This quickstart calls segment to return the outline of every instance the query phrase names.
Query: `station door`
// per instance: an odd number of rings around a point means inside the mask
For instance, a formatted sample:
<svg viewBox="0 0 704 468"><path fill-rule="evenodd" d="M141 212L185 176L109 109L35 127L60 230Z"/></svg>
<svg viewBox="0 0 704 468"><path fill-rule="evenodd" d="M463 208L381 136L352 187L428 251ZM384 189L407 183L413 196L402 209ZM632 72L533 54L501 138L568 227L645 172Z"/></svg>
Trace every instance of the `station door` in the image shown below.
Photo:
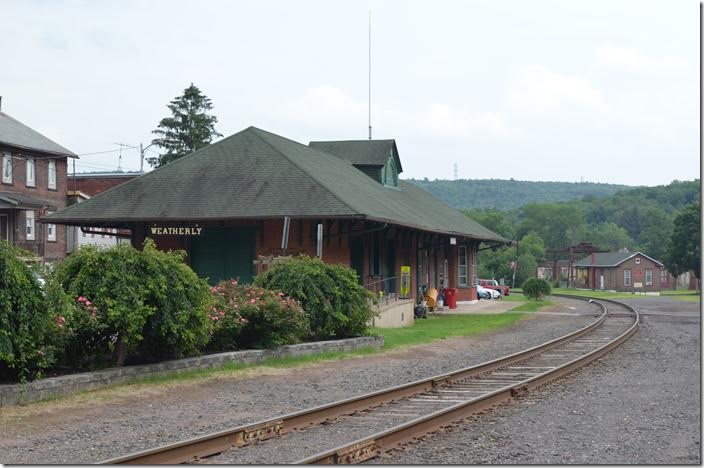
<svg viewBox="0 0 704 468"><path fill-rule="evenodd" d="M241 283L248 283L252 281L254 274L254 268L253 261L255 256L256 240L254 229L204 228L202 235L191 239L189 257L189 263L199 277L208 278L208 283L213 285L222 280L239 278Z"/></svg>

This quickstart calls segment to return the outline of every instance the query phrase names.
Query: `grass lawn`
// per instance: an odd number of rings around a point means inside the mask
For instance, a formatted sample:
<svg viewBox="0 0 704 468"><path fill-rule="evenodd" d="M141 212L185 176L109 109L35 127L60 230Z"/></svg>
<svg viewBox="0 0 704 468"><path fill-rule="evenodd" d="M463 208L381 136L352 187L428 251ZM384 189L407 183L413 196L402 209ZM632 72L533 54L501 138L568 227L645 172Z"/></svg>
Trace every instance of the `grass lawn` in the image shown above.
<svg viewBox="0 0 704 468"><path fill-rule="evenodd" d="M653 297L642 294L636 294L621 292L613 292L571 289L553 288L553 293L564 294L568 294L587 297L613 299L639 299ZM691 302L698 302L700 299L700 293L687 290L661 290L661 296L665 296L680 300Z"/></svg>
<svg viewBox="0 0 704 468"><path fill-rule="evenodd" d="M395 328L390 329L384 328L373 328L372 332L379 335L383 335L385 343L383 349L385 351L404 346L428 343L436 340L459 336L469 336L489 332L510 325L524 317L525 314L508 312L500 314L480 314L431 316L427 319L418 319L411 327Z"/></svg>
<svg viewBox="0 0 704 468"><path fill-rule="evenodd" d="M690 302L700 302L701 298L701 293L696 291L688 290L661 290L661 296L671 297L671 298L683 301Z"/></svg>
<svg viewBox="0 0 704 468"><path fill-rule="evenodd" d="M510 309L511 312L534 312L540 310L545 307L552 306L555 304L553 301L547 300L526 300L520 305L514 308Z"/></svg>

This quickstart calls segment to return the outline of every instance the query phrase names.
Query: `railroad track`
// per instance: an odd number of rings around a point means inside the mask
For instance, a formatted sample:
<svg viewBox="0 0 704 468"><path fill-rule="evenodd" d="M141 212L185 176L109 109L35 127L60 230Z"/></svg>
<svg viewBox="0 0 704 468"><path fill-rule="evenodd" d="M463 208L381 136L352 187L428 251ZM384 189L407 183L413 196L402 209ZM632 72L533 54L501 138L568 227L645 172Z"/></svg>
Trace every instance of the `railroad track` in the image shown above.
<svg viewBox="0 0 704 468"><path fill-rule="evenodd" d="M277 463L328 464L359 463L408 442L543 386L589 363L618 346L637 330L640 318L634 308L622 303L603 299L598 301L574 296L564 297L588 300L601 310L594 322L574 332L527 350L467 368L275 418L108 460L103 464L174 464L178 463L267 464ZM336 439L348 441L341 445Z"/></svg>

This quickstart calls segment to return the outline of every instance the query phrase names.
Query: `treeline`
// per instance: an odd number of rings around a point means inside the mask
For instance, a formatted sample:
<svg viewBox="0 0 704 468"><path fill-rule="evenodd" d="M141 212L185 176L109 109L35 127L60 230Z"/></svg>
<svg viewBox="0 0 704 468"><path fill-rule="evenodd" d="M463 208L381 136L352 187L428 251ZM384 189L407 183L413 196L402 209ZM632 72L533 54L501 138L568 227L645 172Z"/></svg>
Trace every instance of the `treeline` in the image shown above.
<svg viewBox="0 0 704 468"><path fill-rule="evenodd" d="M667 185L655 187L641 187L618 191L612 195L601 197L590 195L574 200L559 202L528 203L518 208L508 210L467 208L462 210L466 215L508 239L519 240L518 257L517 284L534 275L539 260L547 257L547 250L564 248L588 240L598 247L612 251L626 248L630 251L640 250L654 258L665 262L672 271L679 269L674 260L679 254L673 251L673 231L676 219L687 209L691 216L692 206L699 203L700 180L691 181L675 181ZM516 258L516 247L483 251L479 259L479 273L481 277L511 278L510 261ZM699 240L687 239L686 245L698 244Z"/></svg>
<svg viewBox="0 0 704 468"><path fill-rule="evenodd" d="M516 209L527 203L536 203L565 201L582 198L586 196L603 197L631 187L623 185L587 182L555 182L488 179L472 180L431 180L425 179L408 179L408 181L422 188L455 208L475 208L479 209L494 208L502 210Z"/></svg>

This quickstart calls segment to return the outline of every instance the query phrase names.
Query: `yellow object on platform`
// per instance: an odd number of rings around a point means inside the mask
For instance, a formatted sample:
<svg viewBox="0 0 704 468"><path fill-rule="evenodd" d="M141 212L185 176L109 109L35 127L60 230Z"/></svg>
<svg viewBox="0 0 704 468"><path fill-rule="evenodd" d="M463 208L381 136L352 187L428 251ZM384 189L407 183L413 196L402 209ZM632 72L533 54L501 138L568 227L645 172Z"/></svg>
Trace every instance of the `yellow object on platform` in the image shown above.
<svg viewBox="0 0 704 468"><path fill-rule="evenodd" d="M437 289L433 288L429 288L426 292L425 297L428 307L433 308L435 307L437 299L438 293Z"/></svg>

